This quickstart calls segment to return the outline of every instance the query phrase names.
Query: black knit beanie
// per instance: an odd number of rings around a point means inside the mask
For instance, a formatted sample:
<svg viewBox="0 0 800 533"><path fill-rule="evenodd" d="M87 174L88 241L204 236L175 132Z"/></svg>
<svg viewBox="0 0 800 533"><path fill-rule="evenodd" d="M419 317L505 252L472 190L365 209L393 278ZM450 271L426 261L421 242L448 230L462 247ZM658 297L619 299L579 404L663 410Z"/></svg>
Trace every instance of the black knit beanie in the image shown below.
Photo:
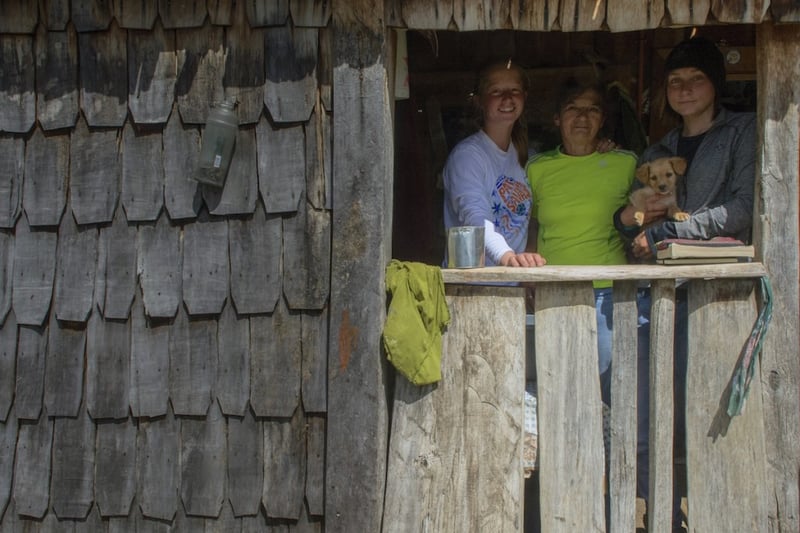
<svg viewBox="0 0 800 533"><path fill-rule="evenodd" d="M716 100L718 101L722 94L726 78L725 61L722 53L713 42L703 37L695 37L683 41L675 46L668 55L665 65L665 73L676 69L690 67L695 68L703 72L713 84L716 92Z"/></svg>

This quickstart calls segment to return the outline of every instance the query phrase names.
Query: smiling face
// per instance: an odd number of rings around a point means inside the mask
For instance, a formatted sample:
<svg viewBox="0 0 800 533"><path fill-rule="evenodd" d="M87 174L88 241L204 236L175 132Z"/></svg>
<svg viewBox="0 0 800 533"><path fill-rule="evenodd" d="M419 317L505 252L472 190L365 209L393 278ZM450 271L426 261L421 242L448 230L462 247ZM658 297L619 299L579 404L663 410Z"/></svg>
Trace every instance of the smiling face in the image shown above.
<svg viewBox="0 0 800 533"><path fill-rule="evenodd" d="M670 107L684 119L700 118L705 117L712 118L714 113L715 99L715 89L713 84L702 70L691 67L673 69L667 74L666 87L667 97Z"/></svg>
<svg viewBox="0 0 800 533"><path fill-rule="evenodd" d="M559 129L564 146L575 145L589 145L596 143L598 135L605 119L602 97L595 89L586 89L562 105L560 111L554 118L555 124Z"/></svg>
<svg viewBox="0 0 800 533"><path fill-rule="evenodd" d="M504 124L511 126L522 115L527 94L519 73L516 69L508 69L503 66L499 66L488 73L479 88L478 103L482 112L483 122L487 126Z"/></svg>

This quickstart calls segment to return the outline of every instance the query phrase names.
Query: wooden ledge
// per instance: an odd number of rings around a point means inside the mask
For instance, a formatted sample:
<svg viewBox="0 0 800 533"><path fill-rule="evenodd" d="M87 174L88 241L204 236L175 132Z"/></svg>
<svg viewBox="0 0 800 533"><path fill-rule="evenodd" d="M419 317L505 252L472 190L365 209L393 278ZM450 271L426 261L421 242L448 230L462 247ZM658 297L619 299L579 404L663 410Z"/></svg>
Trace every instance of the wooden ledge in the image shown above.
<svg viewBox="0 0 800 533"><path fill-rule="evenodd" d="M636 280L679 279L740 278L756 278L766 275L766 270L761 262L733 263L690 265L654 265L584 266L547 266L535 268L491 267L468 269L442 269L444 283L493 283L526 282L534 283L603 280Z"/></svg>

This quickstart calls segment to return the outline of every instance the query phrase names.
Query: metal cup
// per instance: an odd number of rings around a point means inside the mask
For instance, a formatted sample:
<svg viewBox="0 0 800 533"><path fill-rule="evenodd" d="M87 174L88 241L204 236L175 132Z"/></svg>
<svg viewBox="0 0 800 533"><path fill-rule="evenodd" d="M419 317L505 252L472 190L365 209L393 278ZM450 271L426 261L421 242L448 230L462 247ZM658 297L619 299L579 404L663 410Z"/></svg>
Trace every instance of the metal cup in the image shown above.
<svg viewBox="0 0 800 533"><path fill-rule="evenodd" d="M484 243L485 231L483 226L460 226L456 227L451 227L448 232L448 268L476 268L485 266L485 254Z"/></svg>

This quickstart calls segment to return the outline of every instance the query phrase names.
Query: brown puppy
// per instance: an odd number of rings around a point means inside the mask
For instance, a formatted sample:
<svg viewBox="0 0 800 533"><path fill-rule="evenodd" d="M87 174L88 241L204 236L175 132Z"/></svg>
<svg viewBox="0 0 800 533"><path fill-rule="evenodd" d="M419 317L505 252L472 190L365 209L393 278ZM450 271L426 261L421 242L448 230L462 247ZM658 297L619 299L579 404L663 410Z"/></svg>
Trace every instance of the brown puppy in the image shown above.
<svg viewBox="0 0 800 533"><path fill-rule="evenodd" d="M636 208L635 219L639 226L643 225L646 207L647 199L655 195L659 197L658 205L667 209L667 217L677 221L684 221L690 219L690 214L681 210L677 205L675 192L678 178L685 173L687 166L686 160L680 157L662 157L641 165L636 171L636 177L646 186L633 192L630 196L630 202Z"/></svg>

